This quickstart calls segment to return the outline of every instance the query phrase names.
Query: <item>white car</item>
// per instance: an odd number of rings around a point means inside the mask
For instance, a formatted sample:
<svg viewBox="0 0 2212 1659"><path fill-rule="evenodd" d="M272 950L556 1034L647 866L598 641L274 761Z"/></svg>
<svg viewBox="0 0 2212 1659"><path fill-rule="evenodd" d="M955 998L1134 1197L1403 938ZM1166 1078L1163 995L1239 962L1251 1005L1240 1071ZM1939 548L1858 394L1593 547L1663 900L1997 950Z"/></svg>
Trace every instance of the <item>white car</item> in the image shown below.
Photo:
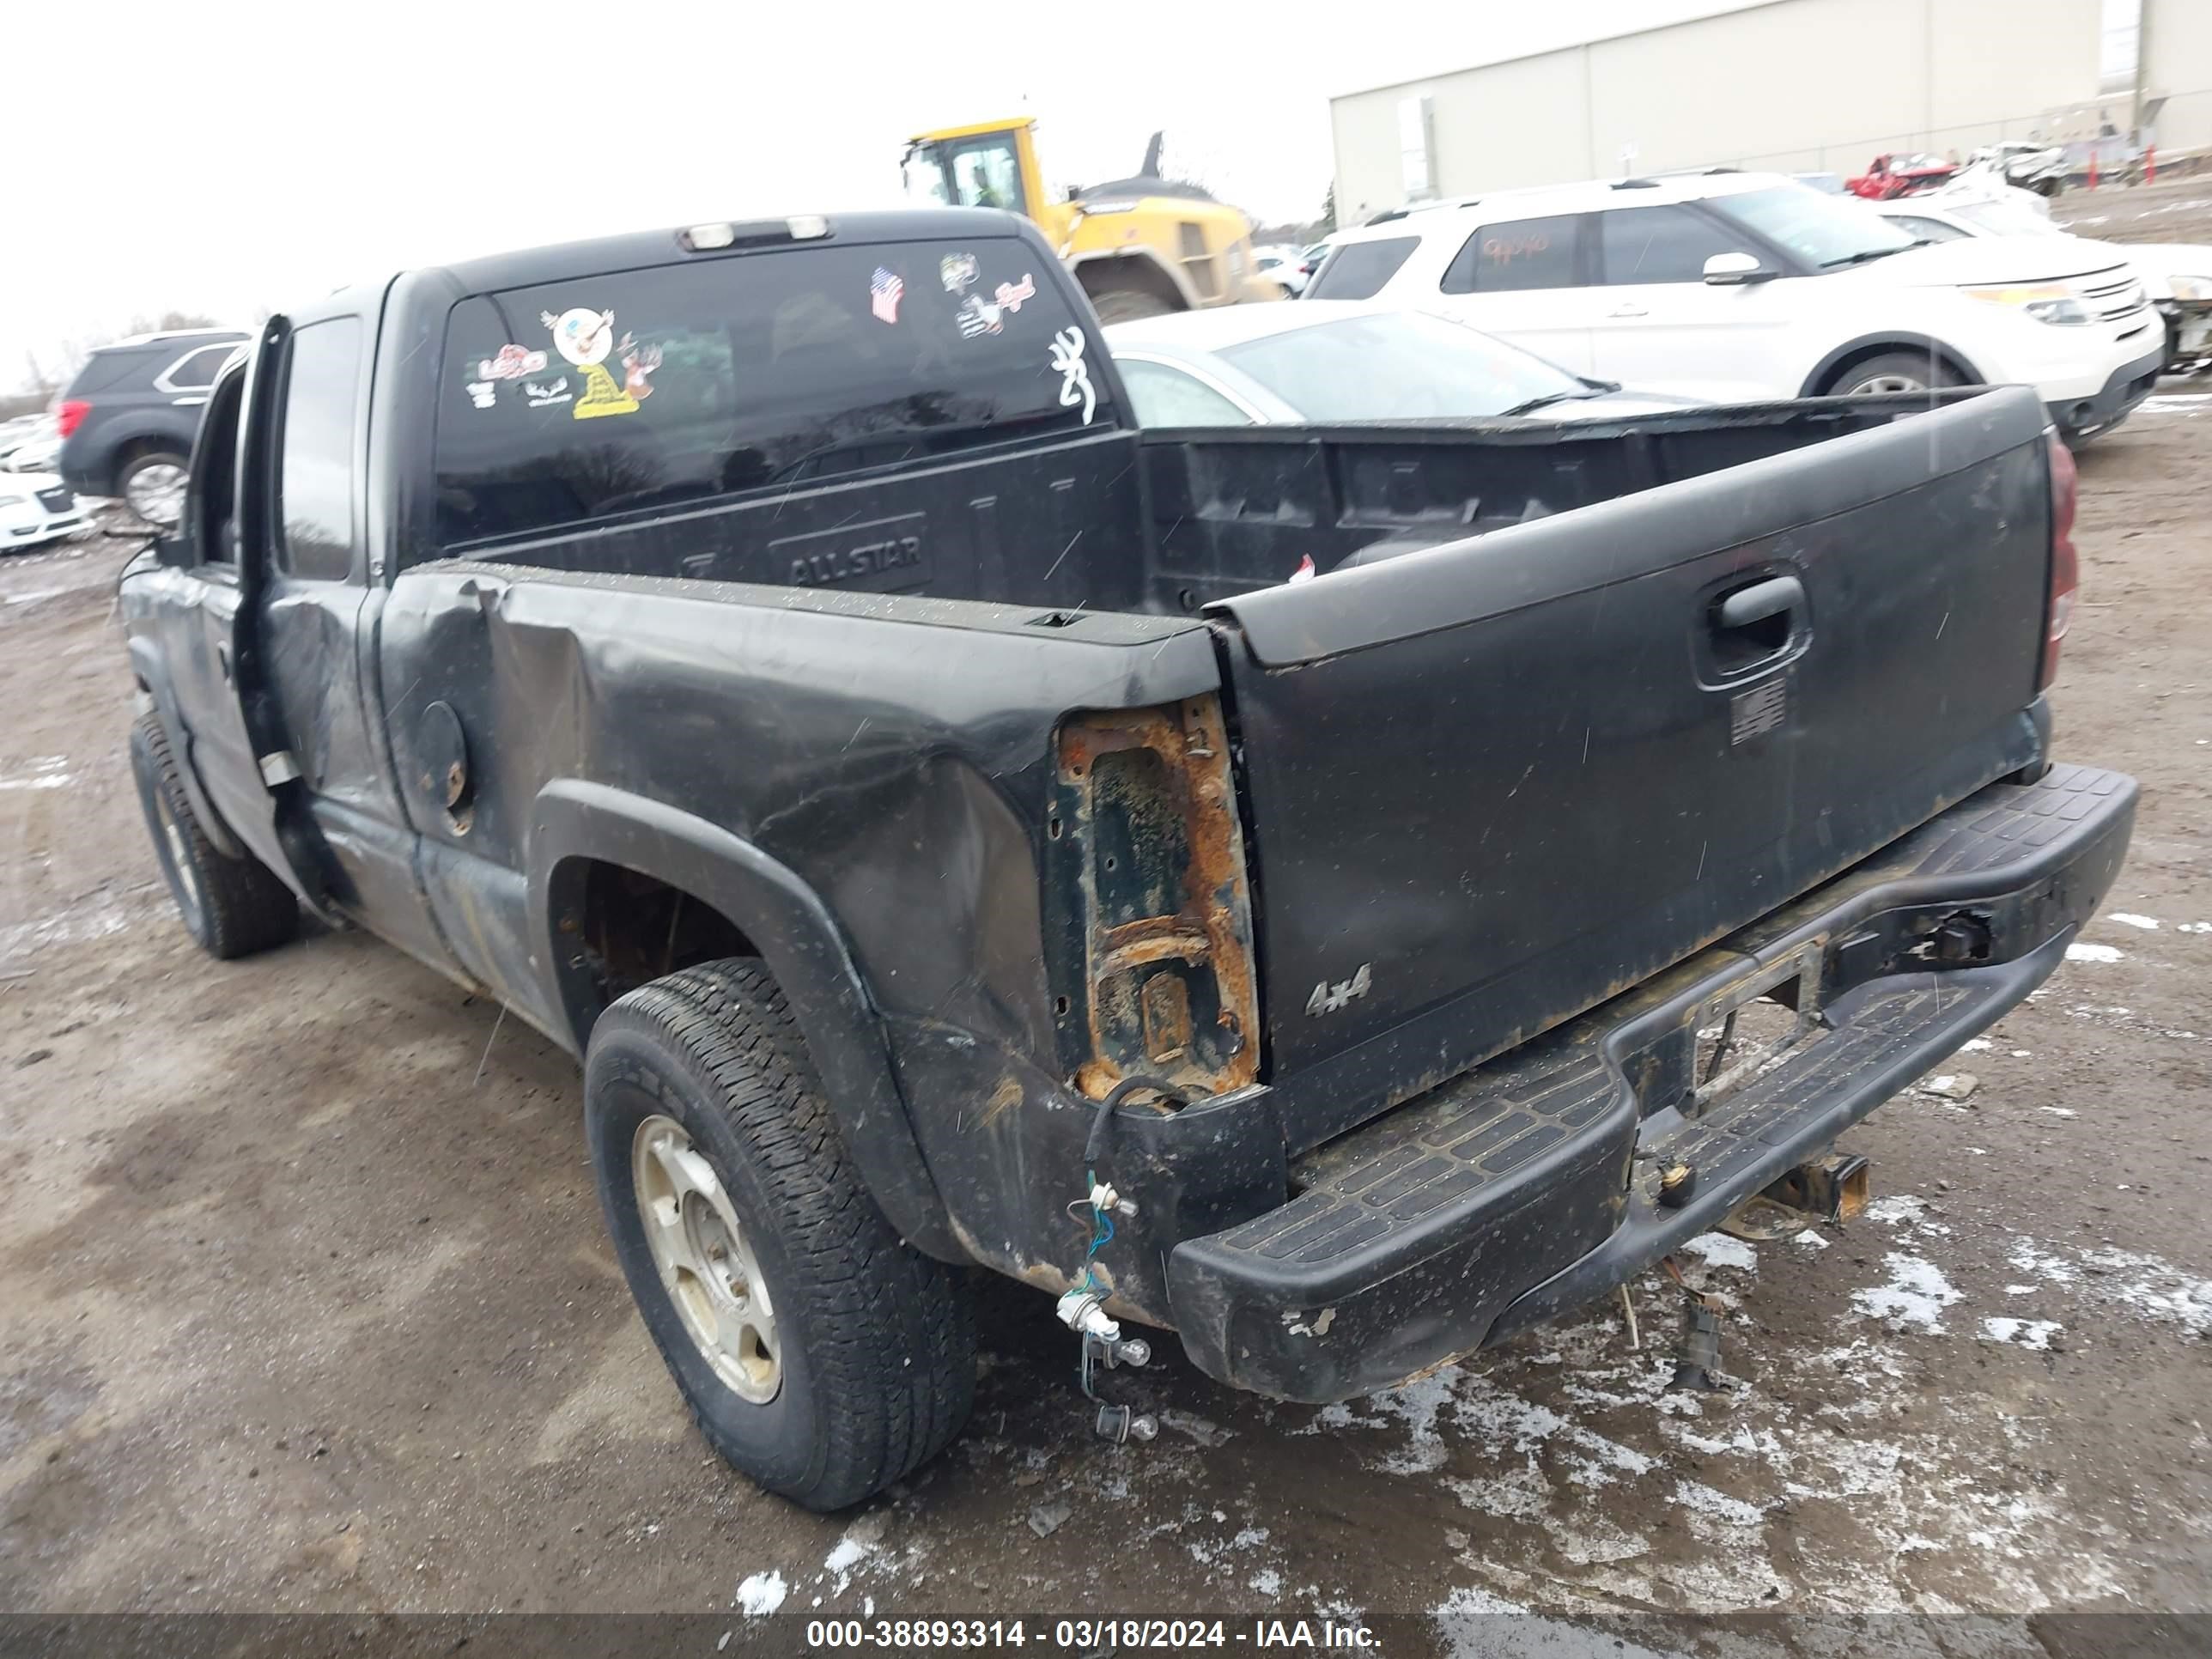
<svg viewBox="0 0 2212 1659"><path fill-rule="evenodd" d="M1824 194L1781 175L1726 172L1507 191L1424 208L1345 234L1308 287L1310 298L1379 299L1440 313L1527 348L1574 372L1656 391L1680 390L1748 400L2022 381L2037 386L2055 423L2071 443L2116 425L2154 386L2165 355L2158 320L2134 271L2110 252L2042 235L1922 245L1856 202Z"/></svg>
<svg viewBox="0 0 2212 1659"><path fill-rule="evenodd" d="M1411 419L1459 420L1529 416L1556 422L1640 415L1694 406L1689 398L1637 393L1578 377L1539 357L1446 319L1371 302L1316 301L1289 306L1239 306L1174 313L1109 325L1103 334L1141 425L1148 427L1302 424Z"/></svg>
<svg viewBox="0 0 2212 1659"><path fill-rule="evenodd" d="M50 471L61 441L57 421L52 415L36 415L9 422L0 432L0 471Z"/></svg>
<svg viewBox="0 0 2212 1659"><path fill-rule="evenodd" d="M2072 237L2063 228L2021 208L2011 198L2027 193L2011 190L2000 194L1948 190L1879 204L1881 216L1910 235L1933 242L2038 234L2059 236L2126 259L2142 280L2148 296L2165 321L2166 371L2203 368L2212 362L2212 246L2166 243L2120 243Z"/></svg>
<svg viewBox="0 0 2212 1659"><path fill-rule="evenodd" d="M89 515L73 493L55 476L46 474L0 473L0 551L34 546L85 528L90 522Z"/></svg>
<svg viewBox="0 0 2212 1659"><path fill-rule="evenodd" d="M52 471L57 463L63 441L57 431L49 430L37 434L12 447L0 461L0 470L13 473L44 473Z"/></svg>
<svg viewBox="0 0 2212 1659"><path fill-rule="evenodd" d="M1302 267L1303 253L1298 249L1269 246L1255 250L1255 273L1262 279L1273 282L1284 289L1287 297L1296 298L1301 295L1307 283L1307 275Z"/></svg>

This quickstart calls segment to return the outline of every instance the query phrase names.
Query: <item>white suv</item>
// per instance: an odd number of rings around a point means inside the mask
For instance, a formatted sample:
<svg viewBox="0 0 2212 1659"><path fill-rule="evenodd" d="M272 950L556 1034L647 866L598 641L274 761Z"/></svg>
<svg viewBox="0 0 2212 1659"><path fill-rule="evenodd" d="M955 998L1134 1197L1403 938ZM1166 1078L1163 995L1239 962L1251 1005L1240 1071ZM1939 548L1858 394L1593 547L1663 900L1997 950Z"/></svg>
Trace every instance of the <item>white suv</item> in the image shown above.
<svg viewBox="0 0 2212 1659"><path fill-rule="evenodd" d="M1823 194L1780 175L1724 172L1505 191L1419 208L1342 234L1308 289L1310 298L1378 298L1450 316L1544 356L1577 374L1687 395L1737 401L2012 381L2035 385L2069 443L2116 425L2155 384L2163 352L2162 329L2133 270L2106 250L2051 236L1960 240L1929 246L1896 229L1863 203Z"/></svg>

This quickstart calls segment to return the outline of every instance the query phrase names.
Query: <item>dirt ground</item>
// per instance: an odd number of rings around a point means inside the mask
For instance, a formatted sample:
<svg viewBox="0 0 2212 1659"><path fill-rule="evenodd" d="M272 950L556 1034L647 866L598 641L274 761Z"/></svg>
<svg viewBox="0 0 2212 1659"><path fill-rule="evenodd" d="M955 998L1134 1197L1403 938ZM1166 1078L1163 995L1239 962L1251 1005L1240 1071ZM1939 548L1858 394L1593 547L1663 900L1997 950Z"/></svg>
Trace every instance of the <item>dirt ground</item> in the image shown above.
<svg viewBox="0 0 2212 1659"><path fill-rule="evenodd" d="M1123 1387L1163 1413L1153 1445L1110 1449L1089 1439L1048 1302L1012 1285L984 1292L985 1368L970 1432L937 1463L856 1515L817 1519L761 1496L707 1454L629 1306L592 1200L572 1065L536 1035L366 937L325 936L236 965L198 955L160 889L123 757L131 708L110 596L127 544L98 541L0 562L0 1611L687 1610L744 1625L750 1609L903 1616L1058 1609L1412 1619L1402 1650L1473 1654L1480 1615L1520 1608L1546 1641L1633 1611L2034 1615L2069 1608L2212 1612L2212 387L2174 384L2082 461L2084 595L2057 694L2061 756L2128 769L2145 785L2133 855L2075 962L1948 1070L1979 1079L1964 1101L1915 1091L1851 1134L1885 1195L1868 1219L1779 1245L1701 1240L1692 1275L1729 1298L1724 1395L1668 1395L1666 1345L1631 1352L1614 1312L1577 1319L1393 1395L1325 1411L1279 1407L1216 1389L1170 1352ZM2211 179L2069 202L2069 211L2162 209L2160 229L2212 225ZM1638 1288L1647 1336L1671 1333L1673 1302L1656 1280ZM1929 1626L1924 1652L1976 1651L1958 1620ZM1714 1638L1684 1626L1669 1641L1704 1653Z"/></svg>

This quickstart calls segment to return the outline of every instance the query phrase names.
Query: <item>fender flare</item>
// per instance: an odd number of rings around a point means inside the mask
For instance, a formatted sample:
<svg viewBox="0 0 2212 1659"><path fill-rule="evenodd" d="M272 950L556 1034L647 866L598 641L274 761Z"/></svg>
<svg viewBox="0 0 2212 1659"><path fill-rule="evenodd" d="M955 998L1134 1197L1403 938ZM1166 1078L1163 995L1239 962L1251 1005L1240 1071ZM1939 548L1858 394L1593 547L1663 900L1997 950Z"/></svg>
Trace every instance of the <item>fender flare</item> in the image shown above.
<svg viewBox="0 0 2212 1659"><path fill-rule="evenodd" d="M1838 346L1824 355L1803 379L1797 397L1805 398L1820 395L1814 391L1839 362L1872 350L1903 350L1929 353L1946 358L1965 374L1967 384L1989 384L1986 378L1961 351L1944 341L1929 335L1898 331L1882 331L1857 337Z"/></svg>
<svg viewBox="0 0 2212 1659"><path fill-rule="evenodd" d="M562 863L593 860L632 869L683 890L716 908L754 944L786 995L823 1085L845 1146L871 1194L908 1243L955 1264L972 1260L952 1234L946 1209L924 1161L892 1068L890 1046L878 1013L830 911L794 872L729 830L665 804L600 784L558 779L540 790L532 808L527 884L531 939L543 955L552 1006L563 1011L570 1047L581 1056L598 1012L595 988L583 972L568 965L572 951L551 909Z"/></svg>
<svg viewBox="0 0 2212 1659"><path fill-rule="evenodd" d="M1069 254L1065 262L1072 273L1077 273L1077 286L1083 287L1079 272L1084 267L1111 262L1135 262L1143 264L1162 276L1182 298L1185 309L1200 309L1201 301L1187 274L1170 263L1149 245L1133 243L1114 247L1097 249Z"/></svg>
<svg viewBox="0 0 2212 1659"><path fill-rule="evenodd" d="M183 720L158 645L144 635L134 635L128 641L128 652L136 678L143 685L168 738L172 757L178 763L178 775L199 828L220 854L234 860L246 856L246 850L215 810L198 775L191 730Z"/></svg>

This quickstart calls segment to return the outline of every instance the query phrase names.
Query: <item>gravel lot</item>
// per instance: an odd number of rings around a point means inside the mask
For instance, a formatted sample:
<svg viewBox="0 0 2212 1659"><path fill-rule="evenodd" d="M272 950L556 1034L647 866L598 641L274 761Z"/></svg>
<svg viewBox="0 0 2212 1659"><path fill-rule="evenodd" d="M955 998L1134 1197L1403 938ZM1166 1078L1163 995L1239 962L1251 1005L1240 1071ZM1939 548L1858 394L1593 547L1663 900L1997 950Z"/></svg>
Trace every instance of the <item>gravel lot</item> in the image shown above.
<svg viewBox="0 0 2212 1659"><path fill-rule="evenodd" d="M2059 1609L2212 1610L2212 385L2175 384L2082 461L2084 596L2057 696L2062 756L2131 770L2146 786L2133 856L2076 962L1949 1069L1979 1079L1966 1099L1905 1095L1846 1141L1874 1159L1879 1204L1850 1229L1758 1248L1709 1238L1692 1276L1728 1297L1727 1395L1668 1395L1665 1349L1632 1352L1610 1314L1553 1328L1395 1395L1322 1412L1219 1392L1169 1352L1140 1381L1165 1426L1154 1445L1113 1450L1088 1439L1048 1302L1011 1285L985 1289L986 1369L970 1434L902 1488L855 1515L821 1520L763 1498L707 1455L630 1309L592 1202L572 1065L533 1033L367 938L329 935L239 965L211 963L188 945L158 884L123 756L131 707L110 598L128 544L99 540L0 562L0 1611L683 1609L745 1622L745 1607L900 1615L1052 1609L1418 1617L1410 1648L1473 1653L1467 1616L1505 1606L1543 1615L1539 1634L1633 1610L2032 1614ZM2069 201L2086 232L2212 239L2212 179ZM1656 1280L1638 1291L1647 1333L1672 1334L1672 1301Z"/></svg>

